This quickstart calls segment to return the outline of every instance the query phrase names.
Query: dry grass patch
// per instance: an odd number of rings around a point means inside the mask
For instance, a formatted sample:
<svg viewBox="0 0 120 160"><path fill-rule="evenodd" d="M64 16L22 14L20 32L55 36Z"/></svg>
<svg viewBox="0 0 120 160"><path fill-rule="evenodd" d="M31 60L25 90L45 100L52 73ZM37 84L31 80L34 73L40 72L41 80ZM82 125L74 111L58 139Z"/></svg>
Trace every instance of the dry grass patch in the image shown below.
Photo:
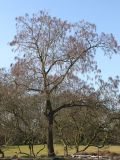
<svg viewBox="0 0 120 160"><path fill-rule="evenodd" d="M120 146L114 146L110 145L112 146L106 146L101 149L100 148L99 151L104 152L112 152L120 154ZM6 148L5 151L5 156L7 157L12 156L19 152L19 148L16 146L10 146ZM55 147L55 151L56 155L62 155L64 154L63 145L61 145L55 144L54 147ZM29 147L25 145L21 146L20 147L21 151L29 154ZM85 151L89 153L97 152L98 150L96 147L90 147ZM43 146L41 145L35 145L34 148L36 154ZM40 152L39 155L39 156L43 155L47 155L47 147L45 147L45 149ZM75 150L73 146L72 148L68 148L69 155L73 155L71 154L75 153ZM86 146L80 146L80 150L81 150ZM20 154L19 156L21 156Z"/></svg>

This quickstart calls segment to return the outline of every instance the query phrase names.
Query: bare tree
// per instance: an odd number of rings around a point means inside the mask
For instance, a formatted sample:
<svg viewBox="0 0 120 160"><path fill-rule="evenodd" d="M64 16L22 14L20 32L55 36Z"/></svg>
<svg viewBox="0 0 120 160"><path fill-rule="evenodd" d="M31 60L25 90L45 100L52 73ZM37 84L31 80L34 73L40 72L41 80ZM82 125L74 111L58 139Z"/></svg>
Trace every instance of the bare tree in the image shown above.
<svg viewBox="0 0 120 160"><path fill-rule="evenodd" d="M77 23L71 23L67 22L55 17L51 17L47 12L41 11L37 14L35 14L31 17L27 14L23 17L16 18L16 25L17 33L14 38L10 45L15 47L15 51L19 51L21 57L17 58L16 56L17 63L12 67L12 73L17 84L22 85L27 88L28 91L34 91L44 95L44 113L47 119L48 125L48 156L55 156L53 144L53 119L55 114L62 109L77 106L81 107L86 106L86 102L82 97L79 99L75 99L59 106L60 107L53 108L51 101L51 97L64 83L69 88L70 79L74 81L74 77L80 78L82 74L85 74L89 72L93 72L97 73L98 71L96 62L94 58L97 50L99 48L104 51L105 54L110 56L114 53L116 53L119 51L119 47L113 35L111 34L104 34L106 33L97 34L95 25L85 21L81 21ZM67 88L63 88L64 91Z"/></svg>

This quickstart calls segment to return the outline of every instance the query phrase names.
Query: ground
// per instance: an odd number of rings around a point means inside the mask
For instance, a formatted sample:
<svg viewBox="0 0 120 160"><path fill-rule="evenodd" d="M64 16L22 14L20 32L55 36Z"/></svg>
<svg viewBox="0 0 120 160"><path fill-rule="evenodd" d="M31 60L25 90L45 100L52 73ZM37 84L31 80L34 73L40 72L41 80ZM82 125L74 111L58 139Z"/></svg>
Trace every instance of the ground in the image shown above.
<svg viewBox="0 0 120 160"><path fill-rule="evenodd" d="M4 149L5 151L5 157L12 156L19 152L19 150L17 146L10 146ZM112 146L108 145L110 146L106 146L103 148L99 150L101 151L119 153L120 155L120 146ZM63 147L62 145L57 145L59 144L55 145L55 152L57 156L62 155L64 154ZM90 147L85 151L90 153L93 152L97 152L97 148L95 147ZM22 151L28 153L29 153L29 149L28 146L23 145L25 146L20 146L21 150ZM41 151L39 155L47 155L47 147L42 151ZM34 148L36 153L40 148L41 148L43 147L39 145L35 145ZM69 148L69 153L71 156L74 152L75 154L75 149L73 148ZM80 150L81 149L85 146L80 146Z"/></svg>

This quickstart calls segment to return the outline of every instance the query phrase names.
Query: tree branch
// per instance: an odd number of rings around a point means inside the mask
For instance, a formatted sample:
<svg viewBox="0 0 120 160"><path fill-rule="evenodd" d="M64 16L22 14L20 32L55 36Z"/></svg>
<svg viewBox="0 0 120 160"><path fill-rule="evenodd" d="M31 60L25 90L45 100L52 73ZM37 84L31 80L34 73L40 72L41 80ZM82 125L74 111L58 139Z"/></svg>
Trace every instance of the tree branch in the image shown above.
<svg viewBox="0 0 120 160"><path fill-rule="evenodd" d="M80 55L72 61L71 62L65 73L61 76L61 80L54 86L53 87L50 91L51 92L63 81L70 70L73 66L80 58L81 57L82 59L81 54L82 56L85 52L86 53L93 48L99 47L97 46L100 44L96 44L96 45L91 46L86 49L83 51L82 51Z"/></svg>
<svg viewBox="0 0 120 160"><path fill-rule="evenodd" d="M74 101L69 103L63 104L63 105L59 107L54 110L53 109L53 114L57 113L59 111L66 108L77 107L81 107L90 106L86 103L82 101L84 100L82 100L78 101L74 102Z"/></svg>

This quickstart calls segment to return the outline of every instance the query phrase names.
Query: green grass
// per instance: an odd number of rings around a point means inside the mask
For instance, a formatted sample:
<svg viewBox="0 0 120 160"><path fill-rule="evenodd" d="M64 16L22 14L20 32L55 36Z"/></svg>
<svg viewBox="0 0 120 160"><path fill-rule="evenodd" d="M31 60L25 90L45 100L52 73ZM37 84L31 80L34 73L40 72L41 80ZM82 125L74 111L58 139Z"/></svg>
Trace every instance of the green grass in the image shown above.
<svg viewBox="0 0 120 160"><path fill-rule="evenodd" d="M19 150L17 146L10 146L6 148L5 149L5 157L13 156L14 155L19 152ZM111 152L120 153L120 146L106 146L103 148L99 150L102 151L107 151ZM64 153L63 146L61 145L56 144L55 146L54 144L55 150L56 155L63 155ZM27 146L23 145L25 146L20 146L21 151L27 153L29 153L29 149L28 146ZM95 147L90 147L85 151L88 152L97 152L97 148ZM47 155L47 147L45 147L45 149L40 152L39 156L42 155ZM41 148L43 147L40 145L35 145L34 148L35 152L39 151L40 147ZM74 149L69 148L69 153L70 155L74 153L75 153L75 149L73 148ZM80 150L84 148L84 146L80 146ZM19 156L21 156L20 154Z"/></svg>

